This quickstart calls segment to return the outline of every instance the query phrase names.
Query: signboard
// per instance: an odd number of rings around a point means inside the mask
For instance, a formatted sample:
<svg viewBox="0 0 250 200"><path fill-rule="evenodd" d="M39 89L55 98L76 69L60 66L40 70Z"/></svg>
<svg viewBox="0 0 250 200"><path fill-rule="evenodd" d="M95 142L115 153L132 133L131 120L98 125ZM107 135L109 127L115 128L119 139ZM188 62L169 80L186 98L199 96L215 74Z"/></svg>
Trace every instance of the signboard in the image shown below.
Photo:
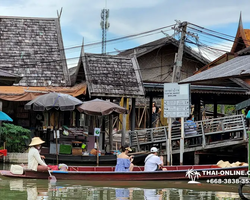
<svg viewBox="0 0 250 200"><path fill-rule="evenodd" d="M100 128L95 128L94 131L94 136L95 136L99 137L100 135Z"/></svg>
<svg viewBox="0 0 250 200"><path fill-rule="evenodd" d="M177 83L165 83L164 86L164 117L188 117L190 114L190 85L188 84L180 84L180 85Z"/></svg>

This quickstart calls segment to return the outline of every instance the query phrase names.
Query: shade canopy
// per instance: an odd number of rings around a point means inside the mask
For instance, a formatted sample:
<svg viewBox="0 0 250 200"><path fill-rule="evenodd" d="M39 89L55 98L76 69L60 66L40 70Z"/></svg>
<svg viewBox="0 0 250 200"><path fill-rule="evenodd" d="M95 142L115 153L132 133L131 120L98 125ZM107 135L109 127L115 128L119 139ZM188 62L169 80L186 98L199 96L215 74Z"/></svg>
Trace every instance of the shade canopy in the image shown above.
<svg viewBox="0 0 250 200"><path fill-rule="evenodd" d="M129 113L127 109L116 104L108 101L106 101L99 99L95 99L93 100L83 102L83 104L77 107L77 110L80 112L90 115L100 115L98 116L108 115L112 113L125 114Z"/></svg>
<svg viewBox="0 0 250 200"><path fill-rule="evenodd" d="M74 110L76 105L81 105L83 102L76 98L72 96L67 94L51 92L52 93L50 93L43 95L40 96L27 103L24 107L26 110L30 110L32 109L35 111L40 111L49 110L52 108L60 109L62 111L67 111Z"/></svg>
<svg viewBox="0 0 250 200"><path fill-rule="evenodd" d="M0 121L8 121L13 122L13 120L5 113L1 111L0 112Z"/></svg>

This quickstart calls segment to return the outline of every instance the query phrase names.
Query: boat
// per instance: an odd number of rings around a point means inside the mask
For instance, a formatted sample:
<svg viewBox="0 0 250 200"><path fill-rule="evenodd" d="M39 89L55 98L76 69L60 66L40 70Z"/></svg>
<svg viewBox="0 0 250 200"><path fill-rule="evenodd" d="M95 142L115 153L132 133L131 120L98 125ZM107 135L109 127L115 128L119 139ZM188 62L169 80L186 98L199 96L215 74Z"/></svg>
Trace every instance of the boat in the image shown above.
<svg viewBox="0 0 250 200"><path fill-rule="evenodd" d="M98 157L94 156L74 155L60 154L58 156L58 163L63 163L70 164L72 163L77 164L92 165L96 165L97 163L97 158ZM116 165L117 157L118 156L111 154L113 155L105 155L99 156L99 165ZM134 162L132 162L136 165L144 165L144 161L148 153L144 152L146 153L140 152L142 153L136 153L130 154L134 156ZM41 154L45 156L45 161L46 163L55 164L57 163L57 158L56 154Z"/></svg>
<svg viewBox="0 0 250 200"><path fill-rule="evenodd" d="M217 183L224 183L221 181L228 180L227 178L235 179L247 173L249 167L245 166L242 166L226 168L221 168L216 165L184 165L180 166L165 166L167 169L167 171L163 171L145 172L143 167L135 166L132 172L114 172L115 166L68 166L68 171L53 170L42 172L30 170L24 170L23 174L14 174L7 170L0 170L1 175L4 177L20 178L39 179L49 179L49 173L53 176L58 180L73 180L96 181L155 181L178 180L189 180L196 181L201 179L210 180L217 180L216 184Z"/></svg>

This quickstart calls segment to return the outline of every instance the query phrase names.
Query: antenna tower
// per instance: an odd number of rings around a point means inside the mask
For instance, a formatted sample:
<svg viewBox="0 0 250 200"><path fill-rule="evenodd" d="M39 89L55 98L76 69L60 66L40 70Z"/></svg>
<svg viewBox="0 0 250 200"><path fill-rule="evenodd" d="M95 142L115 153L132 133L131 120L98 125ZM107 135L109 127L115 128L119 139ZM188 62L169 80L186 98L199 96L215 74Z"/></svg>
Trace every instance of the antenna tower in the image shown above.
<svg viewBox="0 0 250 200"><path fill-rule="evenodd" d="M106 39L107 31L110 26L110 23L108 22L109 14L109 9L105 9L107 8L103 9L102 8L101 15L101 20L100 24L102 29L102 54L106 54Z"/></svg>

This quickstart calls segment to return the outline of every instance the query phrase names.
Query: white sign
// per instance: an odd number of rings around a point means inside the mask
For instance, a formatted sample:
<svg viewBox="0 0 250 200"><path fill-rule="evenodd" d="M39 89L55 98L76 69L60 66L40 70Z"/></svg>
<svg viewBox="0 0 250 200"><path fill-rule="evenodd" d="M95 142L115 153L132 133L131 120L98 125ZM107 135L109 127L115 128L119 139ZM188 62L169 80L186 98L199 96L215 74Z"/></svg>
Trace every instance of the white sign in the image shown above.
<svg viewBox="0 0 250 200"><path fill-rule="evenodd" d="M100 135L100 128L95 128L94 131L94 136L95 136L99 137Z"/></svg>
<svg viewBox="0 0 250 200"><path fill-rule="evenodd" d="M177 83L165 83L164 86L164 117L188 117L190 114L190 85L188 84L180 84L180 85Z"/></svg>

